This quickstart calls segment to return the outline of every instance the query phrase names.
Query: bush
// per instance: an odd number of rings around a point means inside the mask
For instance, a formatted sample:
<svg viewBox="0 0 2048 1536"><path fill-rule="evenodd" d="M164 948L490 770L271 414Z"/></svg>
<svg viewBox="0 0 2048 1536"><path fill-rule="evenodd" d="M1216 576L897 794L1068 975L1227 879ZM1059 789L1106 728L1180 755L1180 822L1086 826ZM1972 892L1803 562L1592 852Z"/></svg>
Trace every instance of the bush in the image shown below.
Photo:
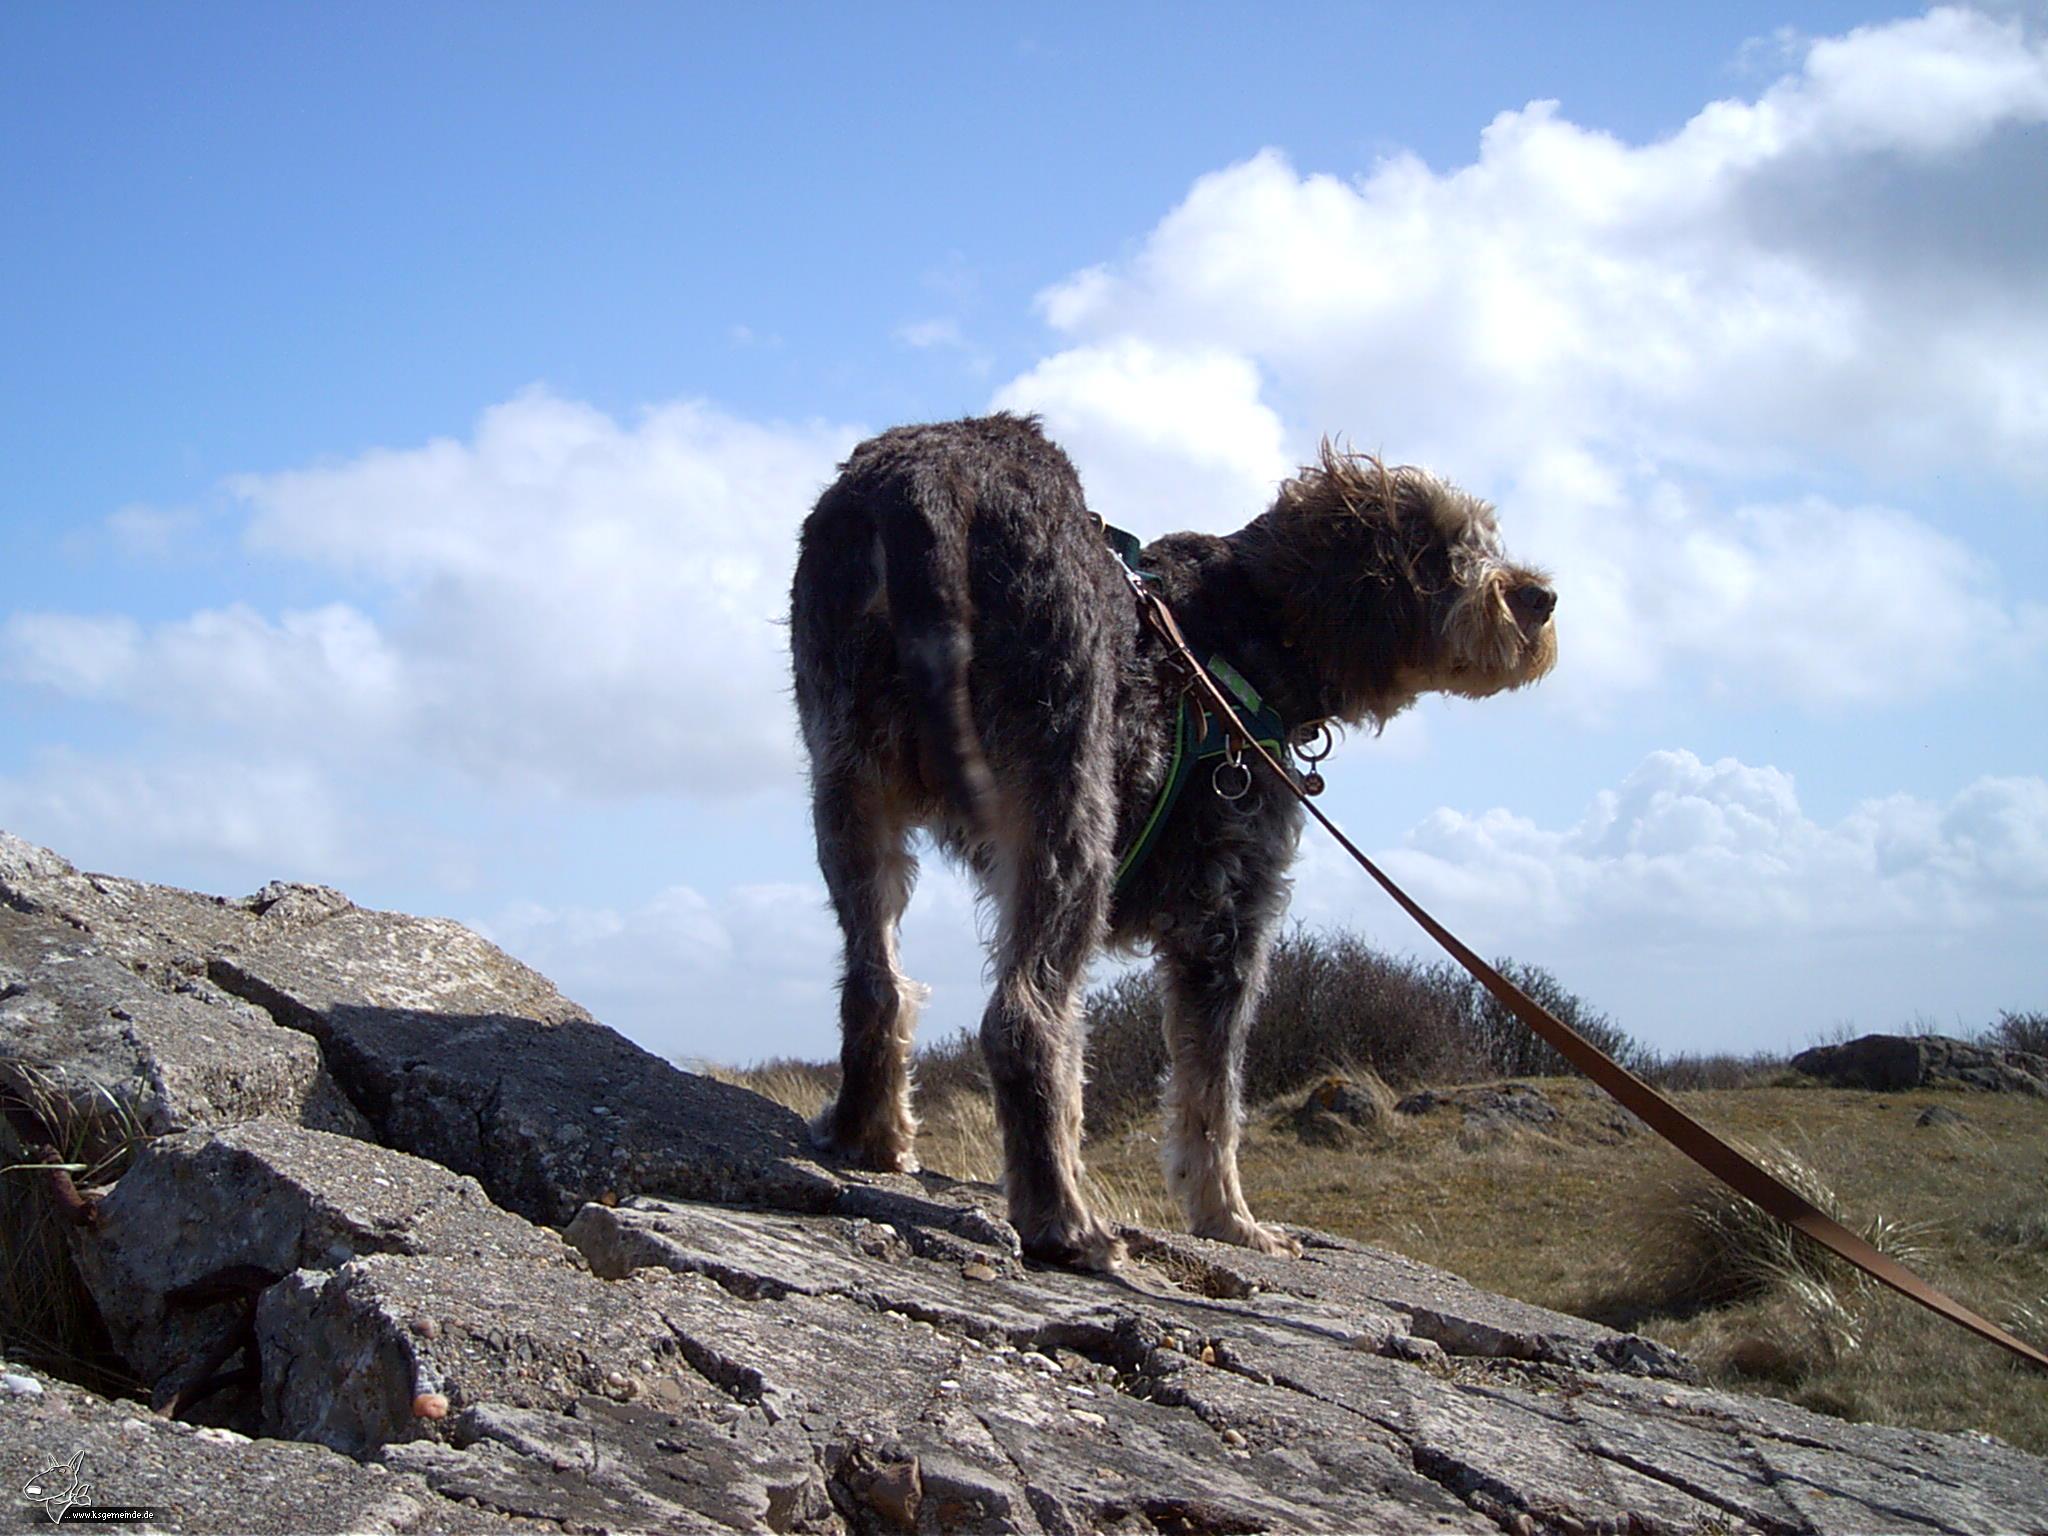
<svg viewBox="0 0 2048 1536"><path fill-rule="evenodd" d="M1495 962L1495 969L1563 1023L1624 1066L1636 1070L1650 1066L1650 1053L1604 1014L1564 987L1551 972L1539 965L1504 959ZM1471 1026L1475 1042L1492 1075L1515 1077L1573 1075L1577 1070L1486 990L1472 983L1475 1011Z"/></svg>
<svg viewBox="0 0 2048 1536"><path fill-rule="evenodd" d="M1788 1068L1787 1058L1779 1054L1759 1052L1745 1057L1730 1053L1686 1053L1656 1057L1635 1070L1659 1087L1675 1091L1737 1089L1767 1085Z"/></svg>
<svg viewBox="0 0 2048 1536"><path fill-rule="evenodd" d="M1089 1135L1118 1129L1153 1112L1166 1063L1163 1031L1164 1003L1151 970L1127 972L1089 994L1087 1001L1089 1084L1086 1092L1085 1123Z"/></svg>
<svg viewBox="0 0 2048 1536"><path fill-rule="evenodd" d="M1335 1071L1372 1072L1398 1086L1565 1073L1571 1068L1450 962L1424 963L1376 950L1353 933L1323 933L1297 928L1277 941L1270 961L1268 985L1248 1044L1244 1073L1246 1101L1259 1104ZM1091 1133L1115 1129L1153 1111L1166 1062L1162 1031L1164 1001L1151 972L1127 973L1087 998L1090 1075L1088 1122ZM1644 1065L1649 1055L1629 1035L1539 967L1505 960L1499 968L1558 1016L1628 1065Z"/></svg>
<svg viewBox="0 0 2048 1536"><path fill-rule="evenodd" d="M2022 1012L2005 1009L1985 1033L1986 1041L2004 1049L2019 1050L2048 1056L2048 1012L2036 1011Z"/></svg>

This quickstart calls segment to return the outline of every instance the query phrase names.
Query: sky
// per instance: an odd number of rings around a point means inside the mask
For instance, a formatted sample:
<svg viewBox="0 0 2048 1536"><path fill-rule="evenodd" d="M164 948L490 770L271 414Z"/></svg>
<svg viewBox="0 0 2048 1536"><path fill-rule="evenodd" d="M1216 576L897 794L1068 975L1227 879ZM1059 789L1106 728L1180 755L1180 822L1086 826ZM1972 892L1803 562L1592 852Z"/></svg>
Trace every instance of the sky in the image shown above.
<svg viewBox="0 0 2048 1536"><path fill-rule="evenodd" d="M1240 527L1323 437L1437 470L1496 503L1509 550L1557 576L1560 665L1538 688L1492 701L1427 701L1326 764L1331 814L1474 948L1537 965L1663 1051L1788 1049L1842 1029L1973 1029L2048 992L2048 11L1737 2L1718 6L910 6L7 6L0 18L0 826L91 868L235 896L282 877L473 924L651 1050L727 1062L835 1054L837 937L816 872L782 626L798 525L853 444L892 423L1036 410L1107 518L1144 535ZM932 985L928 1037L973 1024L986 981L972 888L932 855L905 928L906 968ZM1428 940L1312 834L1297 867L1293 916L1420 956Z"/></svg>

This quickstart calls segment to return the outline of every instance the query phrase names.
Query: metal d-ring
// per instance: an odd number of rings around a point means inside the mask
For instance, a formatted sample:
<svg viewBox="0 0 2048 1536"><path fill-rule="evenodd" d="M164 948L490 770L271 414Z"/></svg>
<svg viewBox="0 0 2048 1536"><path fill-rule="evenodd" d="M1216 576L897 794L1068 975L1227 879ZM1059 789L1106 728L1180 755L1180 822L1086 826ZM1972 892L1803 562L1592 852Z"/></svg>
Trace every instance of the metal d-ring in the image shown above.
<svg viewBox="0 0 2048 1536"><path fill-rule="evenodd" d="M1313 726L1302 728L1313 732L1294 744L1292 750L1302 762L1312 768L1330 755L1334 748L1334 738L1326 721L1316 721ZM1311 744L1320 742L1319 746L1311 750Z"/></svg>
<svg viewBox="0 0 2048 1536"><path fill-rule="evenodd" d="M1252 782L1251 772L1242 761L1241 749L1234 739L1226 737L1224 760L1216 765L1212 773L1212 787L1219 797L1228 802L1238 801L1248 793Z"/></svg>

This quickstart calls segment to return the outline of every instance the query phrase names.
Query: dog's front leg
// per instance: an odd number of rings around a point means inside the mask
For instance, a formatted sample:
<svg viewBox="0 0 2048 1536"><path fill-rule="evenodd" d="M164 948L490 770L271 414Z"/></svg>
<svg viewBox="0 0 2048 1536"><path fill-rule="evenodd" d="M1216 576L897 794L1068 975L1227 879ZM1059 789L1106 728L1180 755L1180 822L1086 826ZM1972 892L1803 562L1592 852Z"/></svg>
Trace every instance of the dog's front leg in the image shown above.
<svg viewBox="0 0 2048 1536"><path fill-rule="evenodd" d="M1192 1233L1278 1255L1300 1256L1301 1245L1279 1228L1254 1219L1239 1182L1238 1155L1242 1118L1242 1071L1248 1031L1265 979L1267 939L1239 933L1179 934L1160 948L1159 965L1166 1007L1164 1024L1169 1059L1163 1156L1167 1185L1181 1205Z"/></svg>

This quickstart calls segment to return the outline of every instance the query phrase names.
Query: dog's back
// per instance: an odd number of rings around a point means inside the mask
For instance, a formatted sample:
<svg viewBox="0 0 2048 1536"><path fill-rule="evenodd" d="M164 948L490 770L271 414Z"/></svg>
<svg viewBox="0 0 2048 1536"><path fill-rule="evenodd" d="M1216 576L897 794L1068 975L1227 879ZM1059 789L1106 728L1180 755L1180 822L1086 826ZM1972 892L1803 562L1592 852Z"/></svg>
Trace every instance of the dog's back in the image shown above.
<svg viewBox="0 0 2048 1536"><path fill-rule="evenodd" d="M792 596L792 646L799 714L816 772L829 762L857 759L898 782L919 820L939 818L969 828L986 827L993 784L988 760L1007 761L1037 734L1062 735L1061 715L1086 706L1087 685L1100 679L1104 620L1120 612L1121 589L1070 462L1029 417L1000 416L899 428L859 445L804 525Z"/></svg>

